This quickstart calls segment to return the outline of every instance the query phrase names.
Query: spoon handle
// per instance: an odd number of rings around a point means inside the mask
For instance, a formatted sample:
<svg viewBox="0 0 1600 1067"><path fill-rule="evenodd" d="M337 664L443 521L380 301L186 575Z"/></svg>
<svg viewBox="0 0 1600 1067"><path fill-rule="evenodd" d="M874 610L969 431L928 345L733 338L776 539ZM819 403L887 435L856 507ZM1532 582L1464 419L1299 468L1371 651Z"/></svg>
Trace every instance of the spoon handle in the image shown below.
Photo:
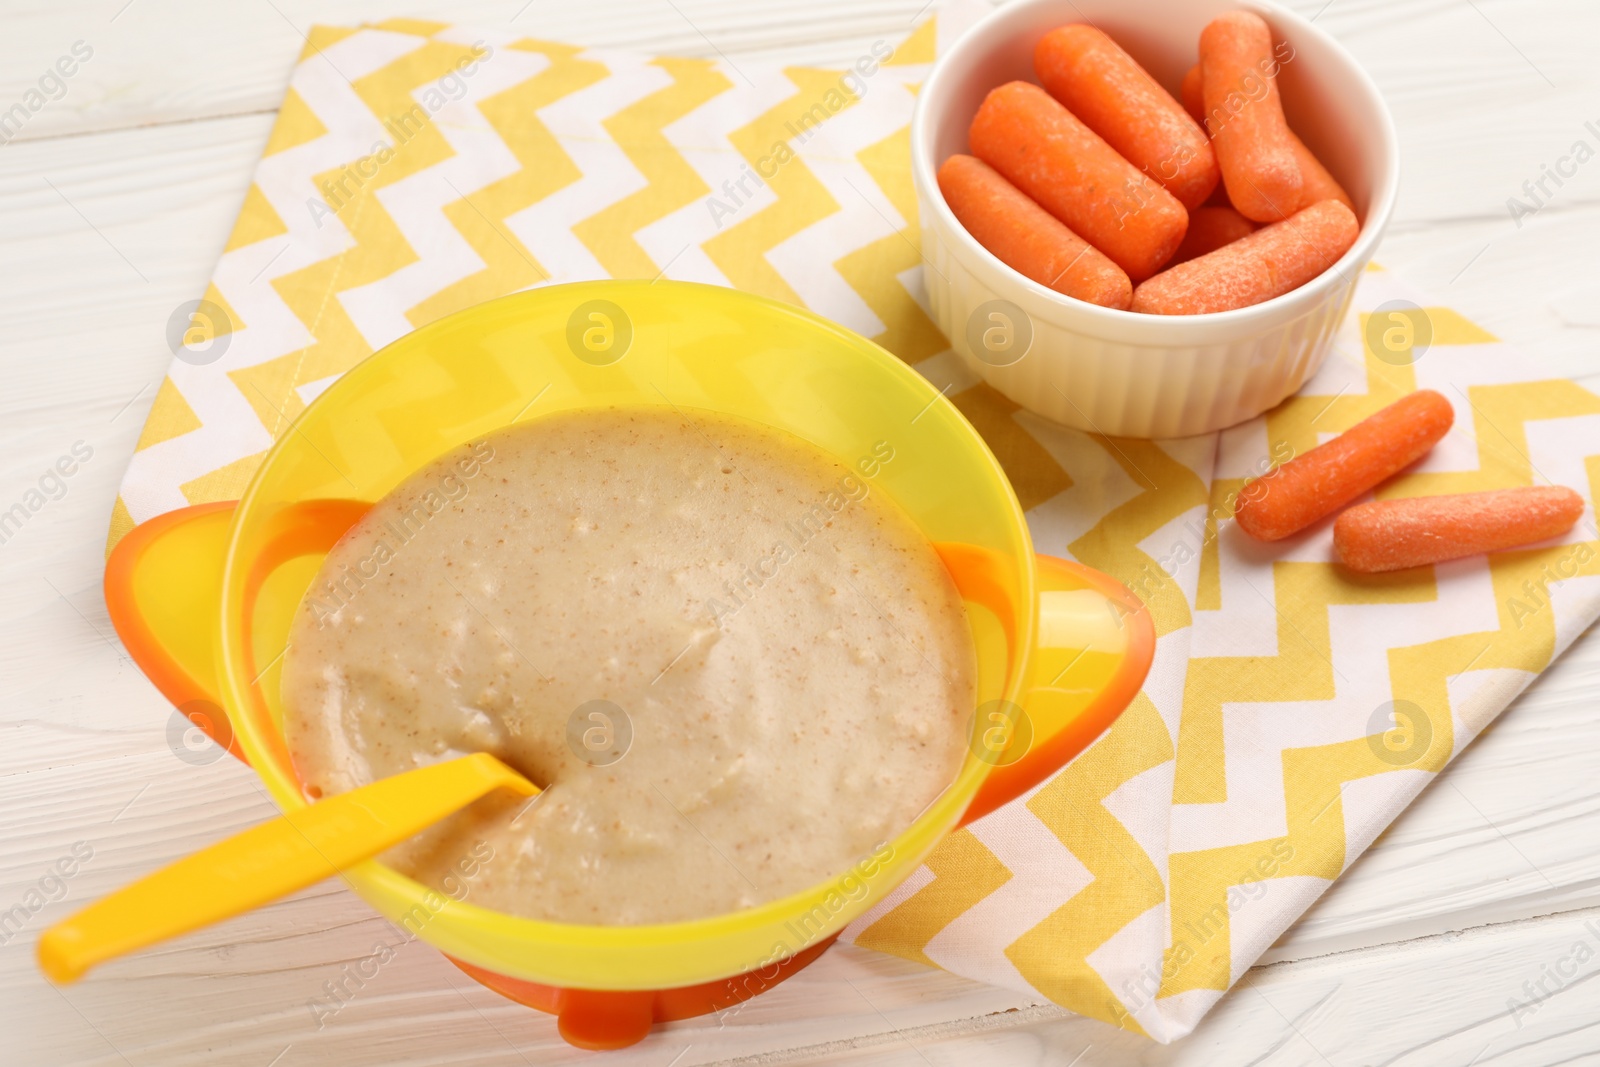
<svg viewBox="0 0 1600 1067"><path fill-rule="evenodd" d="M37 944L38 964L58 984L75 981L94 965L245 912L320 881L380 853L496 789L505 788L529 797L539 789L492 755L479 753L403 773L324 799L244 831L175 862L98 901L48 929Z"/></svg>

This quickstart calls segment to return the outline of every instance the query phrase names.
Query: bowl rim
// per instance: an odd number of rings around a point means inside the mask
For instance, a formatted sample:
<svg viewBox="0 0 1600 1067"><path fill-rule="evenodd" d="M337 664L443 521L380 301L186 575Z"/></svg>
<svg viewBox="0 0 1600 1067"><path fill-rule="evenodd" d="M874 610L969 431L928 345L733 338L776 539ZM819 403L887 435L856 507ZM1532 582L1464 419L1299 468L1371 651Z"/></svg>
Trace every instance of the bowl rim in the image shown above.
<svg viewBox="0 0 1600 1067"><path fill-rule="evenodd" d="M931 112L959 58L987 49L1010 32L1012 26L1040 8L1065 7L1064 22L1087 21L1070 0L1014 0L981 18L939 56L919 90L911 123L910 144L912 175L924 212L923 227L936 226L951 255L985 277L997 294L1024 296L1034 307L1047 308L1059 318L1071 317L1071 330L1151 347L1181 346L1231 339L1296 318L1340 288L1349 287L1370 260L1394 213L1400 182L1399 143L1392 113L1372 77L1337 39L1298 14L1270 0L1235 0L1235 6L1255 11L1272 23L1277 37L1287 25L1297 34L1314 38L1345 65L1352 84L1377 117L1384 162L1357 239L1340 259L1313 279L1291 291L1247 307L1195 315L1166 316L1103 307L1055 291L1021 274L983 247L957 219L939 190L932 150L940 118ZM924 237L924 264L934 270L926 241Z"/></svg>
<svg viewBox="0 0 1600 1067"><path fill-rule="evenodd" d="M517 305L548 301L557 290L614 294L620 289L658 289L751 304L821 338L824 334L875 363L925 397L965 439L1004 499L1018 551L1016 645L1001 686L1004 699L1020 703L1037 638L1039 583L1037 558L1025 514L1004 469L979 432L953 402L911 366L870 339L805 308L726 286L669 280L597 279L535 287L472 305L402 335L354 365L307 405L271 446L236 505L229 527L223 565L221 602L213 639L219 670L219 696L250 765L281 812L294 812L310 803L273 760L282 729L263 735L254 718L243 712L257 684L235 667L248 636L231 611L252 563L244 549L246 518L254 520L265 480L307 416L353 390L366 388L366 379L398 350L460 327L468 317L493 321L519 313ZM744 937L750 929L806 915L811 904L838 887L856 868L834 873L791 894L742 909L676 922L624 925L566 923L515 915L452 898L372 858L340 872L369 906L397 922L420 906L429 907L430 919L418 936L448 954L509 977L588 989L668 988L726 978L768 967L770 958L751 958L746 971L701 973L698 962L689 963L669 981L647 987L629 979L644 958ZM885 842L891 848L881 865L905 871L868 897L878 903L915 872L906 855L920 861L954 829L994 767L968 755L954 777L906 827ZM515 938L522 950L559 948L591 954L595 963L584 977L554 975L571 967L508 966L504 955L490 960L477 948L486 939ZM932 829L936 832L927 848L908 846ZM428 905L430 898L441 898L438 909ZM857 907L848 922L866 911Z"/></svg>

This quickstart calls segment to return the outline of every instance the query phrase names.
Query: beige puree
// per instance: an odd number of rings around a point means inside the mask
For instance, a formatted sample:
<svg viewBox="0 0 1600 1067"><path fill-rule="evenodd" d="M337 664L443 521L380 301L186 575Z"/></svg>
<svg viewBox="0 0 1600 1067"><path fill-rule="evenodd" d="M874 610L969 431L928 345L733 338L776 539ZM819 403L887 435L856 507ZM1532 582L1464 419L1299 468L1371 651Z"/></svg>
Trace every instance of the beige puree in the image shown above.
<svg viewBox="0 0 1600 1067"><path fill-rule="evenodd" d="M640 409L556 415L499 432L433 461L384 498L334 547L294 621L283 677L285 728L294 761L310 796L326 795L467 752L490 751L545 789L533 803L492 796L391 852L385 859L421 882L506 913L576 923L635 924L700 918L776 899L844 871L904 828L957 774L974 702L974 652L961 601L933 547L873 480L896 459L892 443L879 441L850 469L798 438L720 416Z"/></svg>

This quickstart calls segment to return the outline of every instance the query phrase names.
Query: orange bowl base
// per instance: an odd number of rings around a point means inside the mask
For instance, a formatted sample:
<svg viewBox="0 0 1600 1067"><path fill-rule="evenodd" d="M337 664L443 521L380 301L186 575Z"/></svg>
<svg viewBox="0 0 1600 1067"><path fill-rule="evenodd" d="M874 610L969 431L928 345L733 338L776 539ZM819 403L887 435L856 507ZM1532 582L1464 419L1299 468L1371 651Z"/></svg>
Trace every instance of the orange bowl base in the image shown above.
<svg viewBox="0 0 1600 1067"><path fill-rule="evenodd" d="M446 955L451 962L474 980L516 1002L557 1017L558 1032L567 1043L579 1048L598 1051L621 1049L645 1039L655 1023L680 1020L725 1010L775 986L818 958L836 939L835 934L771 966L709 983L659 990L627 991L563 989L500 975Z"/></svg>

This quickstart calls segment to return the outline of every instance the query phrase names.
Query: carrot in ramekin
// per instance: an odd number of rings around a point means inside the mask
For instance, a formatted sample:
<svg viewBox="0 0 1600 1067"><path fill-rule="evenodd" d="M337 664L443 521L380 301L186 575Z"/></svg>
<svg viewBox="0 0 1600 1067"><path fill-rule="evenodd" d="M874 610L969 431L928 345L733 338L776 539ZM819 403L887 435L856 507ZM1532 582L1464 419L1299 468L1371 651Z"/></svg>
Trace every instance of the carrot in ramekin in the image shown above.
<svg viewBox="0 0 1600 1067"><path fill-rule="evenodd" d="M947 158L936 174L940 190L962 226L988 251L1020 273L1060 293L1103 306L1126 310L1133 290L1127 275L1116 265L982 161L966 154Z"/></svg>
<svg viewBox="0 0 1600 1067"><path fill-rule="evenodd" d="M1301 206L1305 207L1324 200L1337 200L1353 211L1355 207L1353 200L1315 155L1291 129L1289 137L1302 177L1302 195Z"/></svg>
<svg viewBox="0 0 1600 1067"><path fill-rule="evenodd" d="M1180 86L1180 94L1183 105L1189 114L1204 127L1205 123L1205 107L1203 93L1203 83L1200 66L1196 64L1185 73Z"/></svg>
<svg viewBox="0 0 1600 1067"><path fill-rule="evenodd" d="M1255 223L1245 218L1230 206L1203 206L1191 211L1189 226L1183 241L1167 266L1172 267L1207 254L1243 238L1257 230Z"/></svg>
<svg viewBox="0 0 1600 1067"><path fill-rule="evenodd" d="M1144 68L1104 32L1083 23L1055 28L1041 38L1034 51L1034 68L1044 88L1128 161L1161 184L1190 211L1204 203L1220 180L1216 160L1206 133Z"/></svg>
<svg viewBox="0 0 1600 1067"><path fill-rule="evenodd" d="M1424 389L1413 392L1362 421L1331 440L1293 458L1243 487L1234 514L1241 529L1256 540L1273 541L1288 537L1327 516L1424 456L1451 428L1455 414L1448 400L1436 391Z"/></svg>
<svg viewBox="0 0 1600 1067"><path fill-rule="evenodd" d="M969 128L969 144L973 153L1123 269L1134 284L1156 272L1178 247L1187 226L1187 212L1174 196L1138 170L1044 90L1028 82L1010 82L989 92Z"/></svg>
<svg viewBox="0 0 1600 1067"><path fill-rule="evenodd" d="M1288 219L1267 226L1207 254L1172 267L1140 283L1135 290L1130 310L1153 314L1180 315L1206 314L1251 306L1299 287L1329 269L1353 244L1360 230L1354 214L1340 202L1331 200L1311 206Z"/></svg>
<svg viewBox="0 0 1600 1067"><path fill-rule="evenodd" d="M1551 485L1373 502L1352 507L1340 515L1334 526L1334 544L1341 561L1352 570L1365 573L1386 572L1521 546L1558 536L1573 528L1584 509L1583 497L1569 488Z"/></svg>
<svg viewBox="0 0 1600 1067"><path fill-rule="evenodd" d="M1296 209L1329 199L1338 200L1354 211L1354 201L1298 135L1290 128L1289 132L1290 144L1301 172L1302 184L1301 200ZM1200 66L1190 67L1183 78L1180 91L1185 109L1194 117L1203 122L1205 113Z"/></svg>
<svg viewBox="0 0 1600 1067"><path fill-rule="evenodd" d="M1275 80L1277 66L1270 28L1260 16L1248 11L1233 11L1218 17L1206 26L1200 37L1202 84L1206 121L1230 200L1240 213L1257 222L1278 221L1302 203L1303 182Z"/></svg>

